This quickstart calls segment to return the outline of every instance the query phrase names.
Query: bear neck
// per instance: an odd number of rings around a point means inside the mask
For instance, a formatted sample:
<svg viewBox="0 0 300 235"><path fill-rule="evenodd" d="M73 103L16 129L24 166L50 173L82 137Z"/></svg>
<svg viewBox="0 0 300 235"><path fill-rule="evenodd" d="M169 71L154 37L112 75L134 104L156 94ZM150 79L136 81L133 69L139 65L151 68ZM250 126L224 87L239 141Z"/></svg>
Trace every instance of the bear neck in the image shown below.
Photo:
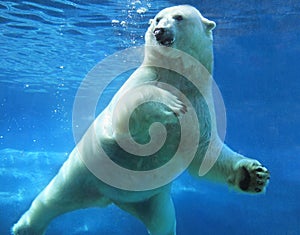
<svg viewBox="0 0 300 235"><path fill-rule="evenodd" d="M214 62L213 49L211 45L209 46L207 46L198 53L195 55L191 55L194 57L204 66L211 75L213 75L213 60Z"/></svg>
<svg viewBox="0 0 300 235"><path fill-rule="evenodd" d="M186 53L198 60L207 70L212 76L213 74L213 49L212 45L208 45L201 48L205 48L200 50L200 51L195 49L191 47L186 50L182 50ZM160 50L156 50L155 47L152 50L151 45L149 48L145 47L151 51L149 51L145 50L145 55L143 63L144 67L150 64L154 61L168 60L168 57ZM182 64L185 64L185 68L189 68L189 64L185 62L187 61L182 61ZM163 48L167 50L169 49L167 48ZM187 53L190 52L192 53Z"/></svg>
<svg viewBox="0 0 300 235"><path fill-rule="evenodd" d="M211 57L211 60L210 61L200 60L199 60L211 75L213 75L213 55L209 56Z"/></svg>

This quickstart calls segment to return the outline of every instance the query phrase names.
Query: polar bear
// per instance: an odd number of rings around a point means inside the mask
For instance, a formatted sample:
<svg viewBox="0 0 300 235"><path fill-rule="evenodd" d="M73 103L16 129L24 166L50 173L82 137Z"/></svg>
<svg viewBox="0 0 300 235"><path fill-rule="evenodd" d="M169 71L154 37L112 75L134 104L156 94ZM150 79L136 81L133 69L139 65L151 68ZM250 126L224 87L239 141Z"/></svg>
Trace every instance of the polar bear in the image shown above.
<svg viewBox="0 0 300 235"><path fill-rule="evenodd" d="M99 149L100 144L108 153L113 155L112 159L125 167L146 172L152 169L149 159L140 160L126 156L127 152L122 151L118 144L125 140L123 144L132 137L134 141L144 144L149 142L148 126L158 118L168 131L175 133L175 137L171 137L162 153L154 153L155 163L154 168L171 160L164 157L168 153L176 150L175 142L177 137L183 139L184 143L178 155L180 160L190 153L189 147L196 144L197 148L187 168L192 175L200 179L199 168L209 144L221 147L215 162L205 177L225 183L239 191L257 194L264 192L270 177L268 170L257 161L238 154L225 145L218 136L216 125L214 108L210 81L201 75L206 71L197 68L181 55L178 49L200 63L210 75L213 71L213 64L212 31L216 26L214 22L205 18L193 6L182 5L164 9L155 16L148 29L145 36L146 45L144 62L130 77L123 86L116 94L109 105L96 119L63 165L58 173L49 184L36 198L29 209L14 226L12 230L14 235L39 235L44 234L49 223L56 217L64 213L81 208L94 207L104 207L112 203L132 214L143 222L151 235L176 235L176 223L174 207L170 194L171 182L144 190L131 190L113 185L92 173L90 168L85 161L97 159L102 153ZM174 71L169 70L159 66L159 63L174 64L189 72L198 74L198 80L201 86L201 93L194 92L191 83L183 81L183 76ZM195 110L197 117L197 125L201 131L193 131L194 125L189 133L181 137L176 126L180 120ZM159 173L148 180L152 182L160 177ZM106 172L110 177L118 177L115 172ZM139 181L134 175L130 175L132 182ZM190 103L180 94L184 91ZM131 124L130 131L127 125L129 119ZM102 172L104 168L96 164ZM169 89L168 85L177 89ZM154 61L158 66L153 66ZM158 84L166 84L164 87ZM146 184L150 182L141 182Z"/></svg>

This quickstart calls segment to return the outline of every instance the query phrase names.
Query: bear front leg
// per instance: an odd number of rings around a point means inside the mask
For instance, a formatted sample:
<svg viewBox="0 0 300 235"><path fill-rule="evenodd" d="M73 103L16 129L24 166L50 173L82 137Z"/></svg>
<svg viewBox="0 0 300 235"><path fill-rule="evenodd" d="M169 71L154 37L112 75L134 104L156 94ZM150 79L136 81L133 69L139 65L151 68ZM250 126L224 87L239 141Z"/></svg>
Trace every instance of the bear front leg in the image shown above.
<svg viewBox="0 0 300 235"><path fill-rule="evenodd" d="M124 94L119 99L116 103L112 113L112 125L114 132L116 136L121 136L124 134L128 134L128 127L130 118L134 124L135 122L139 132L142 125L146 126L154 120L157 119L163 120L163 124L168 124L173 123L177 120L174 116L179 116L187 112L187 108L185 104L181 101L174 95L168 91L160 88L153 85L143 85L130 90ZM168 110L156 105L153 103L160 103L165 105L170 109ZM139 111L138 107L143 104L146 104L146 108Z"/></svg>
<svg viewBox="0 0 300 235"><path fill-rule="evenodd" d="M223 145L221 152L217 160L209 171L205 176L209 179L221 182L227 183L235 189L242 192L251 193L261 193L265 192L270 178L270 174L268 170L259 162L257 160L248 158L231 150L229 147L224 144ZM192 166L190 170L193 175L196 175L202 162L200 157L199 159L191 164Z"/></svg>
<svg viewBox="0 0 300 235"><path fill-rule="evenodd" d="M130 213L139 219L144 223L147 228L150 235L176 235L176 224L175 211L172 199L169 191L164 191L143 202L133 203L121 203L115 202L115 204L124 210Z"/></svg>

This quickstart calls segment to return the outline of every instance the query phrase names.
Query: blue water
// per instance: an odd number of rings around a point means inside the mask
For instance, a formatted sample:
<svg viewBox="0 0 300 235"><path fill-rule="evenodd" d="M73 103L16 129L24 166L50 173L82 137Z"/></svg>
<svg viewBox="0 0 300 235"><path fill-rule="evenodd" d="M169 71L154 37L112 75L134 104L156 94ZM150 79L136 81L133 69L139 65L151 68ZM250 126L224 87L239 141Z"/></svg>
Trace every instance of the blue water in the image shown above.
<svg viewBox="0 0 300 235"><path fill-rule="evenodd" d="M222 93L227 111L227 123L226 142L237 151L262 161L271 170L271 180L266 194L258 196L239 194L229 190L225 186L207 182L199 182L185 174L176 181L172 191L177 214L178 235L218 234L243 235L257 234L292 235L300 234L300 141L300 91L299 72L300 50L300 1L283 1L230 1L135 0L74 0L70 1L58 0L38 0L26 1L16 0L12 1L0 1L0 175L0 234L9 234L10 228L30 205L31 201L56 173L74 146L72 131L72 108L76 92L83 78L98 62L115 52L144 42L143 36L147 28L148 22L160 9L174 5L188 3L195 6L208 18L216 21L217 27L214 31L215 68L214 77ZM143 225L137 220L114 206L103 209L86 209L63 215L51 223L46 235L69 234L112 234L116 235L147 234ZM123 81L116 81L107 89L99 110L104 107Z"/></svg>

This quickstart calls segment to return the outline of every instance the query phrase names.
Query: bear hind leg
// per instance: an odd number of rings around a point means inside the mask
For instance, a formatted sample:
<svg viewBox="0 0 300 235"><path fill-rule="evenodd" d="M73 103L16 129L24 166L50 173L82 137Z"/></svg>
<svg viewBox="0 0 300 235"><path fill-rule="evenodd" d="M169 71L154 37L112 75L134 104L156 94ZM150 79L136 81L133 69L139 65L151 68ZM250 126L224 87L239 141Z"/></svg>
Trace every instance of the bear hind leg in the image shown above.
<svg viewBox="0 0 300 235"><path fill-rule="evenodd" d="M174 205L169 192L162 192L158 194L145 201L136 203L115 203L117 206L133 215L139 219L144 223L147 228L150 235L176 235L176 222Z"/></svg>

